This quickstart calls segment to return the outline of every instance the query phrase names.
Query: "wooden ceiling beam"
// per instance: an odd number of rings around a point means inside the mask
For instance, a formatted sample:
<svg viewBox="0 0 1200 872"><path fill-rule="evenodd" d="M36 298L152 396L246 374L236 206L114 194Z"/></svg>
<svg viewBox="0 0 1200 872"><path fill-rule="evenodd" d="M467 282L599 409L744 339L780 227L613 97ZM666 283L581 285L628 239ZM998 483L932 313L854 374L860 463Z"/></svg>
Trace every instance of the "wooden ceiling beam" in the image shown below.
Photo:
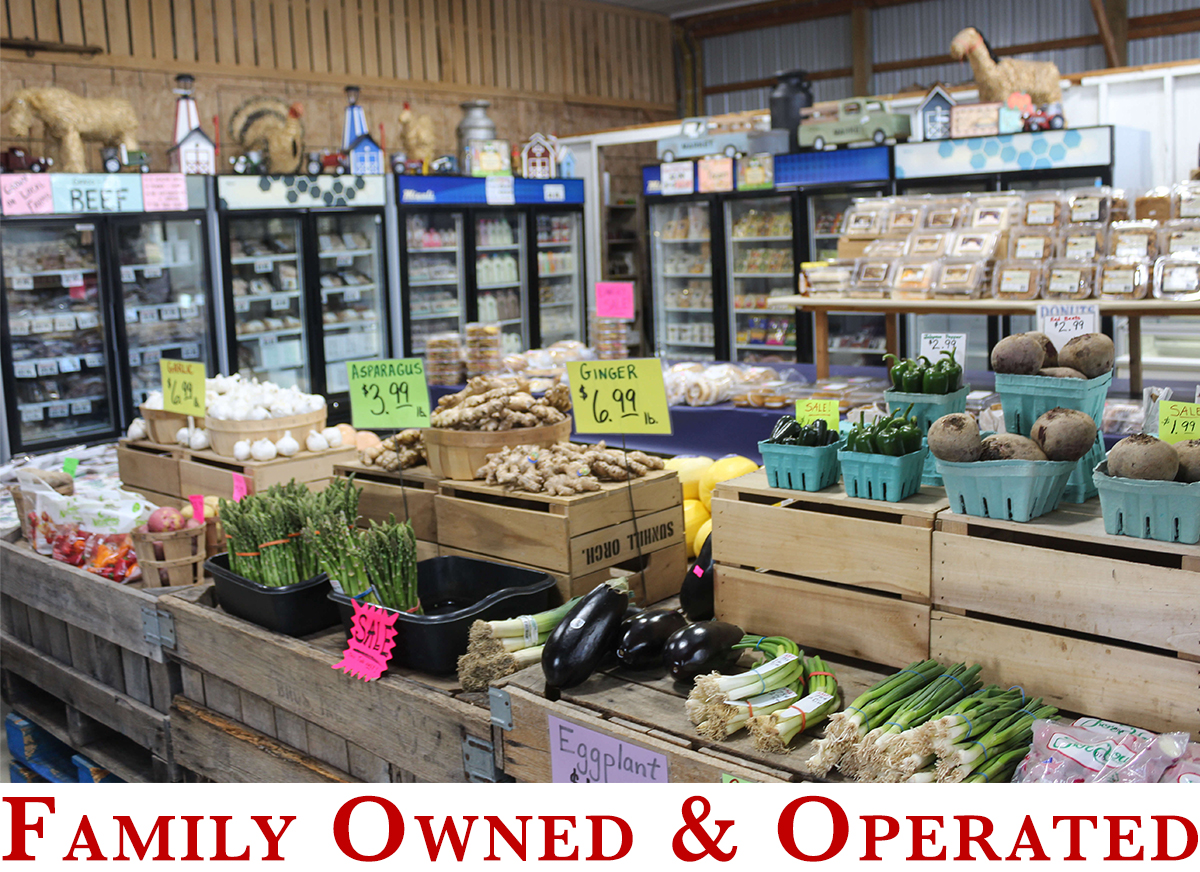
<svg viewBox="0 0 1200 872"><path fill-rule="evenodd" d="M1108 12L1105 6L1105 0L1090 0L1093 15L1096 22L1100 38L1104 47L1107 61L1109 67L1121 66L1115 40L1108 16Z"/></svg>
<svg viewBox="0 0 1200 872"><path fill-rule="evenodd" d="M804 21L847 15L855 8L872 9L911 4L922 0L771 0L767 2L679 18L674 21L688 30L698 39L759 29Z"/></svg>

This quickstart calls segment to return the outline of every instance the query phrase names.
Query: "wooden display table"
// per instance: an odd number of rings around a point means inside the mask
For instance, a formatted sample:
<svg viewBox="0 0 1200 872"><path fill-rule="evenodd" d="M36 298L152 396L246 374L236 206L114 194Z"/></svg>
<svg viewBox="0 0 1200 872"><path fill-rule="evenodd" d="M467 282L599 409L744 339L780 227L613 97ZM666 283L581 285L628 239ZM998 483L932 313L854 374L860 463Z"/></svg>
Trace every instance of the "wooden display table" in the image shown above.
<svg viewBox="0 0 1200 872"><path fill-rule="evenodd" d="M903 356L899 344L899 316L903 314L1000 316L1005 315L1035 315L1039 304L1074 301L1052 301L1042 300L1010 301L987 298L967 300L945 300L860 299L836 297L796 296L772 298L772 305L779 308L794 306L798 312L813 312L815 326L814 339L817 378L828 378L830 373L828 316L830 312L881 314L885 316L886 348L888 352ZM1141 396L1143 382L1140 318L1145 317L1200 315L1200 300L1184 302L1153 299L1129 301L1096 300L1081 301L1098 304L1101 315L1126 316L1129 326L1129 375L1131 396Z"/></svg>

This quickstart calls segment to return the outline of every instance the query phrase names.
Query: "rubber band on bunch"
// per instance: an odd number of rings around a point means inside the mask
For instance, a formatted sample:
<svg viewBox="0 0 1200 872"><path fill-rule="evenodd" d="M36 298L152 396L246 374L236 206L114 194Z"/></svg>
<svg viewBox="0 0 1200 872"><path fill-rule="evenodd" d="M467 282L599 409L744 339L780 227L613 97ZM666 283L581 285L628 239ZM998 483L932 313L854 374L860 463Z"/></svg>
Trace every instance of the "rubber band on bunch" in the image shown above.
<svg viewBox="0 0 1200 872"><path fill-rule="evenodd" d="M963 690L966 691L965 685L963 683L957 676L952 675L948 673L945 673L944 676L950 678L958 683Z"/></svg>
<svg viewBox="0 0 1200 872"><path fill-rule="evenodd" d="M869 732L870 729L870 719L863 710L857 707L853 706L847 706L845 710L848 711L856 711L863 715L865 723Z"/></svg>

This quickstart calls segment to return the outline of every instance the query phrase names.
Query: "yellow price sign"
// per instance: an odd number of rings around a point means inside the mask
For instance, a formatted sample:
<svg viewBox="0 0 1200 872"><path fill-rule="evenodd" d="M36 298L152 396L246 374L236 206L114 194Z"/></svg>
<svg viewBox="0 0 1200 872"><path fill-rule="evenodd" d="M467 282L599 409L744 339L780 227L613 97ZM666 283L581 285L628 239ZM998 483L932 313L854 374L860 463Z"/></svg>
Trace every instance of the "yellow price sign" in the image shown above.
<svg viewBox="0 0 1200 872"><path fill-rule="evenodd" d="M796 421L802 426L806 426L818 420L826 420L830 430L836 433L839 427L840 415L840 401L836 399L809 398L796 400Z"/></svg>
<svg viewBox="0 0 1200 872"><path fill-rule="evenodd" d="M660 361L656 359L629 359L617 361L581 361L567 363L576 432L592 434L671 434L671 424Z"/></svg>
<svg viewBox="0 0 1200 872"><path fill-rule="evenodd" d="M1171 401L1160 403L1159 416L1159 438L1169 443L1176 443L1194 439L1200 439L1200 404Z"/></svg>
<svg viewBox="0 0 1200 872"><path fill-rule="evenodd" d="M203 362L176 360L163 358L159 360L164 405L163 410L201 418L206 412L206 370Z"/></svg>

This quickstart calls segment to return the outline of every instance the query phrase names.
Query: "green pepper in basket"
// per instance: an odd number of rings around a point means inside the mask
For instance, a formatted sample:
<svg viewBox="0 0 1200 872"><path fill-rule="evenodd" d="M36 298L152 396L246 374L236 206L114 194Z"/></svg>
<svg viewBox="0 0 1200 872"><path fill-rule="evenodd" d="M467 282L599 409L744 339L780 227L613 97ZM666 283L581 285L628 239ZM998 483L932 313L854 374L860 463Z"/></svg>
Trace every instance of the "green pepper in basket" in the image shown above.
<svg viewBox="0 0 1200 872"><path fill-rule="evenodd" d="M882 357L885 362L891 361L888 365L888 374L893 389L899 391L903 390L903 377L912 365L913 361L898 358L897 355L889 353Z"/></svg>
<svg viewBox="0 0 1200 872"><path fill-rule="evenodd" d="M880 431L875 438L875 443L879 454L890 456L899 456L904 453L901 438L901 427L890 425Z"/></svg>
<svg viewBox="0 0 1200 872"><path fill-rule="evenodd" d="M962 385L963 366L956 361L954 349L940 351L940 354L946 356L947 360L939 361L938 366L943 367L948 376L948 387L945 393L952 393L960 389Z"/></svg>
<svg viewBox="0 0 1200 872"><path fill-rule="evenodd" d="M916 417L907 418L897 427L901 448L901 454L908 454L918 450L922 447L923 434L920 428ZM909 410L913 407L910 403Z"/></svg>
<svg viewBox="0 0 1200 872"><path fill-rule="evenodd" d="M942 361L927 367L924 371L922 383L922 392L926 394L934 394L943 395L949 393L950 374L944 366Z"/></svg>
<svg viewBox="0 0 1200 872"><path fill-rule="evenodd" d="M909 366L901 376L902 391L910 393L920 393L924 390L923 386L926 373L931 363L928 358L921 356L915 361L910 361Z"/></svg>

